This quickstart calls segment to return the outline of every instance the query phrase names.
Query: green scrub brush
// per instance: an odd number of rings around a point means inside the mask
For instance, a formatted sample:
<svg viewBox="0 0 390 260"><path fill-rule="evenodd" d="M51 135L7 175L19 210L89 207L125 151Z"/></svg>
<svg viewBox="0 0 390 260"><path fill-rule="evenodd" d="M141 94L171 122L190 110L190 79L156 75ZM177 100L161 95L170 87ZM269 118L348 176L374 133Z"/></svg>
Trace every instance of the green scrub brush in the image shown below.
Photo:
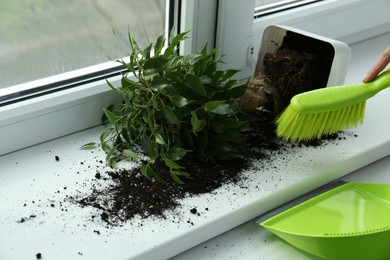
<svg viewBox="0 0 390 260"><path fill-rule="evenodd" d="M289 141L298 141L319 138L323 135L334 133L343 129L354 127L363 122L365 109L366 100L376 94L380 91L390 86L390 70L382 73L373 81L369 83L365 83L330 87L324 88L302 93L295 96L291 99L290 104L276 120L277 127L276 132L277 136Z"/></svg>

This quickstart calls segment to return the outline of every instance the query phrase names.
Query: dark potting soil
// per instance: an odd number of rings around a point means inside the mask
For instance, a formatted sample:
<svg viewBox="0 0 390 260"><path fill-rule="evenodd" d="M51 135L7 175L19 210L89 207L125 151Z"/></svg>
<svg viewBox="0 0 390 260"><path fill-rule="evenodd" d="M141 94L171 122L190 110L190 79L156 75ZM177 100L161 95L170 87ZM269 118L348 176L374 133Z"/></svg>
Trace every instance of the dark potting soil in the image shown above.
<svg viewBox="0 0 390 260"><path fill-rule="evenodd" d="M288 145L277 139L274 133L273 117L271 111L258 110L253 113L257 119L252 125L252 130L246 134L247 141L242 148L249 152L242 158L222 161L217 164L206 164L191 160L182 162L190 176L184 179L185 184L178 184L171 180L168 171L163 162L156 162L153 166L154 170L167 181L163 183L147 179L139 173L139 169L125 170L110 171L97 173L95 177L97 183L107 181L113 182L105 189L92 188L88 195L69 198L84 207L93 207L101 211L96 217L113 226L121 225L125 222L130 220L137 215L146 218L153 216L164 218L169 211L180 205L180 199L189 196L195 196L199 194L212 192L223 185L229 183L238 184L243 181L242 171L248 168L252 160L270 160L268 151L277 151ZM299 146L315 146L323 144L325 139L309 142L298 143ZM188 209L192 214L198 214L196 208ZM337 135L327 136L327 139L336 139Z"/></svg>
<svg viewBox="0 0 390 260"><path fill-rule="evenodd" d="M173 209L179 205L180 198L205 193L212 192L219 187L227 183L236 183L242 180L241 171L248 167L251 160L262 158L266 156L263 149L270 149L274 150L278 149L279 145L274 133L271 114L269 111L259 110L255 112L256 120L252 125L253 131L246 133L247 141L242 148L250 152L243 157L232 160L221 161L217 164L206 164L192 160L186 160L181 163L190 175L189 177L183 178L184 184L177 184L170 178L169 171L163 162L157 162L153 164L153 168L167 183L163 183L153 180L149 180L140 174L138 167L131 170L120 169L122 170L95 173L96 182L113 181L109 187L102 190L98 188L92 188L91 193L83 197L73 197L72 200L83 206L90 206L102 210L99 217L110 225L120 225L125 221L130 219L137 215L146 218L152 216L165 217L167 210ZM197 214L196 208L189 209L192 214ZM260 147L266 147L262 149L257 149Z"/></svg>
<svg viewBox="0 0 390 260"><path fill-rule="evenodd" d="M190 176L184 179L185 184L181 185L172 181L164 164L160 162L153 163L153 168L160 176L166 180L164 184L146 179L139 173L139 169L110 171L97 173L95 177L98 183L109 180L114 182L109 187L102 190L98 188L92 188L91 193L82 197L76 197L70 198L84 207L91 206L100 210L99 218L111 225L120 225L138 215L144 218L155 216L164 218L167 210L173 209L180 204L180 198L210 192L227 183L239 183L243 179L241 172L249 166L252 160L270 159L269 154L278 155L268 151L277 151L283 148L286 144L276 138L273 120L289 103L291 97L298 93L320 87L326 87L329 69L329 62L313 50L308 52L300 50L295 43L294 35L289 35L288 40L273 54L266 54L264 58L264 71L254 77L251 82L256 81L256 76L263 84L265 76L269 95L269 99L263 109L257 109L250 112L256 119L251 125L252 130L245 133L247 139L242 148L246 151L240 159L221 161L216 165L202 163L192 160L187 160L182 162ZM337 134L322 139L296 144L300 146L318 146L328 139L337 139ZM189 209L192 214L198 214L196 208ZM304 48L305 51L311 48Z"/></svg>

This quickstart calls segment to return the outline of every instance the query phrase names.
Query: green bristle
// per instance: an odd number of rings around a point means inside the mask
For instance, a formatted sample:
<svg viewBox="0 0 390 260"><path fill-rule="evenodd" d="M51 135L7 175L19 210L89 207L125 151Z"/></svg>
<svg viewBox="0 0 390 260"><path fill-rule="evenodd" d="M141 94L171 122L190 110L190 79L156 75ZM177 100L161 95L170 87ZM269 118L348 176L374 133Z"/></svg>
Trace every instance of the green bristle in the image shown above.
<svg viewBox="0 0 390 260"><path fill-rule="evenodd" d="M276 132L277 136L289 141L302 141L320 137L324 135L332 134L344 129L355 127L363 122L366 101L340 109L319 113L311 113L302 114L296 111L290 104L276 121L277 127Z"/></svg>
<svg viewBox="0 0 390 260"><path fill-rule="evenodd" d="M366 100L370 98L382 90L390 86L390 69L379 75L376 79L369 83L335 86L317 89L295 95L291 100L289 105L276 121L277 126L276 135L286 140L295 141L308 140L337 132L343 129L355 127L363 122Z"/></svg>

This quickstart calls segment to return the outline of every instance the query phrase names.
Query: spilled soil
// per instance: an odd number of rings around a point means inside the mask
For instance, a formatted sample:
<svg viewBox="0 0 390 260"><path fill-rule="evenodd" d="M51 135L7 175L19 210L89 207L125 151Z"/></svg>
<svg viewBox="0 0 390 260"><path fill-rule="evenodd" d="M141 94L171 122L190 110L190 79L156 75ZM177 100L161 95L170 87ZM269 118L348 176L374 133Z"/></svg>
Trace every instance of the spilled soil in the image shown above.
<svg viewBox="0 0 390 260"><path fill-rule="evenodd" d="M254 113L257 119L252 125L253 131L246 133L247 141L242 148L249 152L242 157L232 160L220 161L218 165L212 164L206 164L191 160L187 160L180 163L185 167L190 176L184 179L185 184L180 185L176 183L170 178L169 171L163 162L157 162L152 166L167 183L160 183L156 181L150 181L140 174L138 168L127 170L123 169L116 171L109 171L102 173L97 173L95 176L98 182L103 182L108 180L113 183L107 188L102 190L98 187L92 188L91 193L83 197L78 196L71 199L84 207L91 206L101 210L100 218L109 224L114 225L119 225L125 221L139 215L144 218L151 216L163 217L167 210L172 209L179 205L180 198L210 192L227 183L237 183L243 180L240 173L247 168L252 160L263 159L267 157L265 150L279 150L281 145L275 137L272 122L273 117L269 111L262 110L258 110ZM191 213L196 214L196 209L192 209Z"/></svg>
<svg viewBox="0 0 390 260"><path fill-rule="evenodd" d="M182 162L190 174L183 186L172 181L166 168L162 162L157 162L153 166L156 172L168 182L163 184L156 181L149 181L139 173L139 169L102 172L95 175L97 182L111 181L109 187L102 190L98 188L92 188L91 194L69 198L83 207L93 207L99 209L100 215L96 216L110 225L119 225L139 214L143 218L155 216L164 218L167 210L172 209L179 205L180 198L210 192L227 183L239 183L243 179L241 172L247 168L253 160L271 159L269 154L278 155L269 151L283 150L286 144L276 138L273 120L289 103L292 96L304 91L326 86L331 63L329 57L333 57L330 52L323 48L319 48L308 39L304 46L294 33L288 33L281 47L274 53L267 53L264 58L264 71L259 72L249 81L247 97L251 100L244 100L242 104L256 103L250 108L245 110L257 119L251 125L252 130L245 133L247 140L242 148L248 152L236 160L220 161L218 165L208 165L190 160ZM332 135L319 140L296 144L300 146L317 146L329 139L335 140L338 135ZM190 213L197 214L195 207Z"/></svg>
<svg viewBox="0 0 390 260"><path fill-rule="evenodd" d="M184 179L185 184L181 185L172 181L163 162L157 162L152 166L167 183L160 183L156 181L150 181L140 174L138 168L127 170L123 169L115 171L100 172L95 175L97 185L92 188L88 194L69 197L71 201L85 207L95 207L100 213L92 217L103 220L109 226L120 226L138 215L142 218L147 218L152 216L164 218L180 204L180 199L189 196L195 196L199 194L212 192L223 185L229 183L240 185L245 180L241 172L248 168L253 160L272 160L271 156L277 156L278 152L291 146L277 139L274 133L274 128L272 122L273 118L271 111L259 110L255 112L257 119L252 125L253 131L246 133L247 141L243 147L247 152L243 157L234 160L220 161L218 165L211 164L207 165L194 161L189 160L182 162L190 176ZM296 146L320 146L331 140L337 140L338 135L332 135L319 140L297 143ZM111 183L107 188L101 189L99 183L106 182ZM198 214L197 209L193 208L189 210L193 214ZM205 211L209 210L205 204ZM260 171L266 169L256 169Z"/></svg>

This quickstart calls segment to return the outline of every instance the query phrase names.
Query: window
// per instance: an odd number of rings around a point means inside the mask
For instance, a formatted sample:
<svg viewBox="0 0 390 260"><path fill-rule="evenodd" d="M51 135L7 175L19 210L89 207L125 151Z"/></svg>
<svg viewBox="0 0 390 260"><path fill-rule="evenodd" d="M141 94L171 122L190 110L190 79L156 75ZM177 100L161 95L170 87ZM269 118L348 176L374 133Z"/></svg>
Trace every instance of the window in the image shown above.
<svg viewBox="0 0 390 260"><path fill-rule="evenodd" d="M128 53L127 34L129 30L144 45L147 41L146 33L152 40L165 31L166 1L157 0L133 1L123 0L109 1L105 0L79 1L56 1L52 0L24 1L4 0L0 12L0 69L2 76L0 80L0 89L9 96L3 95L3 99L11 99L10 93L25 94L54 88L46 85L68 78L72 78L74 82L80 79L74 76L89 77L88 74L95 73L103 68L107 70L118 64L108 63L109 59L117 59ZM45 81L31 82L48 77L52 77ZM91 67L105 62L106 66ZM71 75L56 76L73 71ZM4 88L9 88L6 93Z"/></svg>
<svg viewBox="0 0 390 260"><path fill-rule="evenodd" d="M107 87L104 79L108 78L114 82L119 79L120 70L119 63L108 60L123 57L129 52L128 31L146 44L146 34L152 39L166 31L169 19L167 13L174 9L174 1L150 0L141 1L133 0L118 0L114 1L102 0L74 0L66 1L44 0L35 1L29 0L22 1L4 0L0 12L0 69L2 77L0 79L0 143L0 155L15 150L100 124L102 108L115 101L116 96ZM112 33L116 30L116 36Z"/></svg>

